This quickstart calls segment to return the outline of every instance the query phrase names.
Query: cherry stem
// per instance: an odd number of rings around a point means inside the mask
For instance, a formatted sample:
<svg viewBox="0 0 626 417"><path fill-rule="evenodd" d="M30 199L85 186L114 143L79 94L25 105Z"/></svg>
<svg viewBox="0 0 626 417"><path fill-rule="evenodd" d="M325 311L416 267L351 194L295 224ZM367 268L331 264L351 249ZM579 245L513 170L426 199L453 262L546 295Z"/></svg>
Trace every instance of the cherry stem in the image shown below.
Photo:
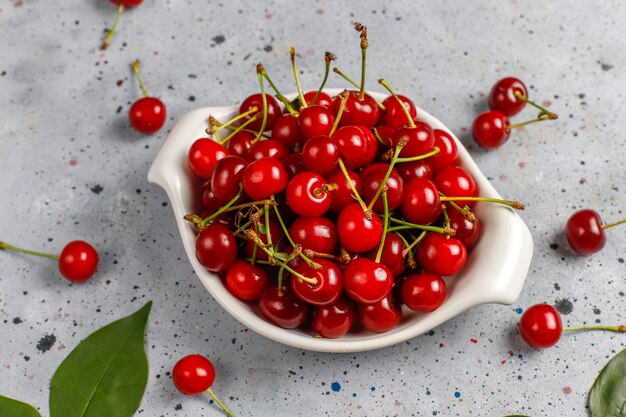
<svg viewBox="0 0 626 417"><path fill-rule="evenodd" d="M341 71L336 67L333 67L333 72L337 74L343 78L355 87L360 88L359 84L357 83ZM386 107L381 103L376 100L375 101L378 106L382 111L386 111Z"/></svg>
<svg viewBox="0 0 626 417"><path fill-rule="evenodd" d="M256 243L253 248L253 250L251 264L254 267L256 264L257 259L258 249L259 246ZM259 234L259 230L258 223L254 222L254 225L255 233ZM272 263L268 261L268 264L272 265Z"/></svg>
<svg viewBox="0 0 626 417"><path fill-rule="evenodd" d="M261 71L260 72L263 77L267 80L271 87L274 91L276 96L283 104L292 116L296 117L298 113L294 110L289 101L284 95L282 95L272 80L269 76L262 64L257 64L257 72Z"/></svg>
<svg viewBox="0 0 626 417"><path fill-rule="evenodd" d="M441 201L453 201L457 200L472 201L480 201L496 203L508 206L512 208L520 210L524 210L524 204L518 201L505 200L483 197L447 197L443 196L445 197L440 197Z"/></svg>
<svg viewBox="0 0 626 417"><path fill-rule="evenodd" d="M440 149L438 146L434 146L432 150L429 152L425 154L419 155L412 157L398 158L396 162L400 163L407 162L411 162L425 159L436 155L440 153Z"/></svg>
<svg viewBox="0 0 626 417"><path fill-rule="evenodd" d="M279 270L278 275L277 286L278 284L278 296L282 297L284 294L283 290L284 272L285 268L281 267Z"/></svg>
<svg viewBox="0 0 626 417"><path fill-rule="evenodd" d="M265 129L267 123L267 119L268 107L267 100L263 78L262 74L258 70L257 66L257 75L261 91L262 96L263 110L263 115L262 124L256 137L250 143L256 143L262 136Z"/></svg>
<svg viewBox="0 0 626 417"><path fill-rule="evenodd" d="M294 76L297 90L300 102L300 108L302 109L308 107L306 102L304 98L304 95L301 87L297 70L295 60L295 47L292 46L290 49L290 57Z"/></svg>
<svg viewBox="0 0 626 417"><path fill-rule="evenodd" d="M211 115L209 117L209 121L210 127L206 131L207 134L213 134L223 129L228 127L238 121L246 117L254 114L258 112L259 110L255 105L247 111L238 115L223 123L218 121L216 118Z"/></svg>
<svg viewBox="0 0 626 417"><path fill-rule="evenodd" d="M340 98L340 104L334 123L328 136L331 138L338 126L341 118L344 111L345 107L349 94L345 89L344 91L337 96Z"/></svg>
<svg viewBox="0 0 626 417"><path fill-rule="evenodd" d="M601 325L588 325L590 326L571 327L567 327L563 328L563 331L577 331L596 330L600 330L611 331L621 333L626 333L626 325L611 326Z"/></svg>
<svg viewBox="0 0 626 417"><path fill-rule="evenodd" d="M620 221L608 224L601 225L602 230L603 229L607 229L621 224L626 223L626 219L622 219L624 220L620 220Z"/></svg>
<svg viewBox="0 0 626 417"><path fill-rule="evenodd" d="M461 214L462 214L465 219L474 224L477 220L475 216L471 211L470 207L466 205L463 209L457 204L453 201L447 201L448 205L449 204L456 210ZM444 193L439 192L440 197L445 197Z"/></svg>
<svg viewBox="0 0 626 417"><path fill-rule="evenodd" d="M450 219L447 213L447 209L446 209L445 205L442 205L442 213L444 217L444 228L450 228Z"/></svg>
<svg viewBox="0 0 626 417"><path fill-rule="evenodd" d="M107 35L101 46L101 50L106 50L108 47L111 40L116 32L116 29L119 23L122 14L124 10L124 4L119 4L117 14L113 25L111 29L109 30Z"/></svg>
<svg viewBox="0 0 626 417"><path fill-rule="evenodd" d="M44 257L57 260L59 259L59 255L44 253L36 251L33 251L14 246L2 241L0 241L0 250L2 250L6 249L18 252L37 256Z"/></svg>
<svg viewBox="0 0 626 417"><path fill-rule="evenodd" d="M389 217L390 222L398 224L403 226L390 228L389 231L393 231L411 229L417 229L429 231L438 233L442 234L446 236L454 236L456 232L456 229L447 228L425 225L416 224L408 222L391 217Z"/></svg>
<svg viewBox="0 0 626 417"><path fill-rule="evenodd" d="M239 190L237 194L227 203L214 213L200 222L198 226L201 229L206 228L210 223L213 220L221 214L229 210L234 203L242 196L243 192L243 187L241 183L239 185ZM233 210L236 209L236 206L231 209ZM184 217L187 219L187 216Z"/></svg>
<svg viewBox="0 0 626 417"><path fill-rule="evenodd" d="M212 388L208 388L206 391L211 397L222 409L229 417L235 417L235 416L222 401L219 400L219 399L211 389Z"/></svg>
<svg viewBox="0 0 626 417"><path fill-rule="evenodd" d="M398 236L404 243L404 246L405 248L410 246L407 239L399 232L394 232L394 234Z"/></svg>
<svg viewBox="0 0 626 417"><path fill-rule="evenodd" d="M371 211L364 202L355 187L350 176L349 175L341 157L338 157L338 164L342 172L350 187L353 194L353 198L356 199L361 206L365 214L365 217L369 220L371 220Z"/></svg>
<svg viewBox="0 0 626 417"><path fill-rule="evenodd" d="M540 122L548 120L552 120L556 118L557 117L550 117L550 115L557 116L553 113L548 114L544 113L540 113L539 117L535 119L530 120L523 122L515 124L510 124L507 126L509 129L513 129L517 128L531 124Z"/></svg>
<svg viewBox="0 0 626 417"><path fill-rule="evenodd" d="M147 89L146 88L143 82L140 72L139 68L140 64L140 61L141 60L137 59L133 62L132 67L134 72L137 79L139 83L140 88L144 97L148 97Z"/></svg>
<svg viewBox="0 0 626 417"><path fill-rule="evenodd" d="M368 205L368 209L371 210L379 197L383 191L383 189L386 189L386 183L391 174L391 173L401 151L406 143L404 140L400 140L397 144L392 158L386 173L376 192L376 193Z"/></svg>
<svg viewBox="0 0 626 417"><path fill-rule="evenodd" d="M358 97L359 101L363 101L365 93L365 86L366 64L366 55L368 46L369 46L367 38L367 28L360 23L356 21L354 25L355 30L360 33L360 46L362 55L361 70L361 79L359 93Z"/></svg>
<svg viewBox="0 0 626 417"><path fill-rule="evenodd" d="M310 249L304 249L303 253L307 256L311 257L331 259L338 262L342 263L346 263L343 261L345 261L343 257L331 254L318 252Z"/></svg>
<svg viewBox="0 0 626 417"><path fill-rule="evenodd" d="M227 136L223 139L218 141L219 144L223 145L225 144L241 131L246 130L245 127L254 122L258 119L258 114L255 114L255 115L239 126L235 129ZM257 131L253 133L257 134Z"/></svg>
<svg viewBox="0 0 626 417"><path fill-rule="evenodd" d="M381 240L375 260L376 263L379 263L381 258L388 228L389 220L389 212L387 196L387 188L385 185L382 195L384 209L383 226L383 232Z"/></svg>
<svg viewBox="0 0 626 417"><path fill-rule="evenodd" d="M518 91L515 91L514 96L515 94L515 97L533 106L539 110L540 110L539 116L543 115L547 115L548 120L549 119L557 119L558 115L539 105L529 99Z"/></svg>
<svg viewBox="0 0 626 417"><path fill-rule="evenodd" d="M409 127L414 128L416 127L414 122L405 104L398 96L388 83L383 79L382 78L377 81L386 88L389 92L397 101L398 102L407 118Z"/></svg>
<svg viewBox="0 0 626 417"><path fill-rule="evenodd" d="M375 127L371 129L371 131L377 140L381 145L386 147L387 145L383 140L379 133L378 132L376 127Z"/></svg>
<svg viewBox="0 0 626 417"><path fill-rule="evenodd" d="M423 231L414 241L403 250L402 255L403 257L407 257L405 256L410 253L412 254L412 251L426 235L426 231Z"/></svg>
<svg viewBox="0 0 626 417"><path fill-rule="evenodd" d="M273 246L273 245L270 228L270 224L269 219L270 221L269 212L269 206L268 204L264 204L265 216L265 228L267 243L269 246Z"/></svg>
<svg viewBox="0 0 626 417"><path fill-rule="evenodd" d="M326 51L325 54L325 71L324 76L322 82L313 99L310 104L313 105L317 102L316 101L321 93L327 81L330 70L330 63L336 59L336 57L333 53Z"/></svg>
<svg viewBox="0 0 626 417"><path fill-rule="evenodd" d="M314 189L313 194L314 192L314 196L319 198L323 193L329 193L337 189L338 187L336 183L332 183L330 184L325 184L321 187Z"/></svg>

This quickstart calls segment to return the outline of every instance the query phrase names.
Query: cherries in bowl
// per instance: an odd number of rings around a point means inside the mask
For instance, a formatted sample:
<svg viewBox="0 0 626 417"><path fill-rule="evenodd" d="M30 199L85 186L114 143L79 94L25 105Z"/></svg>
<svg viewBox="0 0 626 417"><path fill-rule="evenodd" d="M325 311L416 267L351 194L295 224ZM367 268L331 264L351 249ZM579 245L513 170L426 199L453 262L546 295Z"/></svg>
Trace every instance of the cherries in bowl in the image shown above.
<svg viewBox="0 0 626 417"><path fill-rule="evenodd" d="M479 219L482 233L479 241L467 255L465 266L460 272L452 276L443 278L447 286L446 300L433 312L417 312L402 306L402 317L398 325L383 333L354 329L338 338L317 338L312 330L300 328L284 329L265 320L255 304L239 300L229 292L222 279L202 266L196 256L196 235L193 225L182 218L187 214L196 212L196 205L200 197L198 193L199 180L191 173L185 162L189 148L195 140L206 135L209 114L220 120L230 120L238 113L239 105L228 106L201 108L186 115L178 122L169 135L151 166L148 176L149 181L160 185L168 194L185 251L198 277L209 292L225 309L245 326L264 336L284 344L308 350L327 352L352 352L372 350L392 345L423 334L475 305L486 303L512 304L518 298L530 264L533 245L529 230L520 217L508 207L478 202L471 208ZM479 169L463 146L449 129L425 110L416 106L417 119L449 134L457 145L459 163L474 179L482 196L499 199L499 195ZM368 91L368 95L380 102L384 101L387 95ZM326 93L333 97L343 90L326 88ZM334 302L344 305L343 297ZM297 96L293 93L286 98L292 99Z"/></svg>

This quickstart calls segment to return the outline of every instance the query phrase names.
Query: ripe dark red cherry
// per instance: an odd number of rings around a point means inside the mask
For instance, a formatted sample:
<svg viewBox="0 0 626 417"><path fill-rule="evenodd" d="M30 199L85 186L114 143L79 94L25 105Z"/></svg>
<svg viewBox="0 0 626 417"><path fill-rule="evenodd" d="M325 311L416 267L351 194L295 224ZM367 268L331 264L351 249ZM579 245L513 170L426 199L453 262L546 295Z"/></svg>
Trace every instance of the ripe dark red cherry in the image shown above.
<svg viewBox="0 0 626 417"><path fill-rule="evenodd" d="M431 157L427 160L434 173L448 166L453 165L457 162L458 156L458 149L456 143L450 134L440 129L436 129L433 131L434 139L434 146L436 146L440 149L439 153Z"/></svg>
<svg viewBox="0 0 626 417"><path fill-rule="evenodd" d="M272 139L280 142L292 151L298 144L301 144L304 140L299 131L297 119L289 114L284 114L278 118L272 130Z"/></svg>
<svg viewBox="0 0 626 417"><path fill-rule="evenodd" d="M345 126L338 129L334 132L333 138L338 149L341 157L346 167L352 169L356 169L365 165L369 157L368 140L361 129L356 126Z"/></svg>
<svg viewBox="0 0 626 417"><path fill-rule="evenodd" d="M329 219L325 217L298 217L292 224L288 232L296 244L300 244L303 249L308 249L320 253L328 254L333 253L337 245L337 232L335 224Z"/></svg>
<svg viewBox="0 0 626 417"><path fill-rule="evenodd" d="M192 354L184 357L177 362L172 371L172 380L178 391L185 395L196 395L209 389L212 385L215 379L215 370L211 362L206 357L196 354Z"/></svg>
<svg viewBox="0 0 626 417"><path fill-rule="evenodd" d="M334 140L327 136L314 136L305 142L302 152L303 165L310 171L325 175L333 171L337 166L339 155L339 151Z"/></svg>
<svg viewBox="0 0 626 417"><path fill-rule="evenodd" d="M480 113L474 121L472 129L474 139L481 147L489 149L497 148L506 142L510 136L511 129L508 117L502 112L495 110Z"/></svg>
<svg viewBox="0 0 626 417"><path fill-rule="evenodd" d="M359 303L371 304L379 301L386 297L391 291L393 284L393 273L384 265L373 261L367 258L358 258L351 261L346 267L343 274L345 290L349 297Z"/></svg>
<svg viewBox="0 0 626 417"><path fill-rule="evenodd" d="M243 158L247 157L248 152L252 145L252 141L255 139L255 135L250 132L244 131L239 131L229 140L227 144L227 148L230 154L239 156Z"/></svg>
<svg viewBox="0 0 626 417"><path fill-rule="evenodd" d="M414 179L431 179L433 175L433 171L428 161L426 160L419 160L415 161L395 164L395 168L406 183Z"/></svg>
<svg viewBox="0 0 626 417"><path fill-rule="evenodd" d="M397 129L392 138L394 148L403 139L406 143L399 155L401 157L413 157L425 154L432 151L435 141L435 139L432 128L427 123L420 121L415 122L415 127L408 126Z"/></svg>
<svg viewBox="0 0 626 417"><path fill-rule="evenodd" d="M330 190L325 190L325 181L323 177L316 173L308 171L305 171L292 178L287 187L286 192L286 196L287 202L292 210L298 215L308 217L318 217L324 215L329 209L331 205L331 199Z"/></svg>
<svg viewBox="0 0 626 417"><path fill-rule="evenodd" d="M364 169L362 173L363 185L363 197L366 204L369 204L376 194L387 172L389 165L385 163L377 163ZM403 202L404 194L404 182L402 178L394 168L391 173L386 182L387 190L388 210L391 211L397 208ZM373 209L376 213L384 213L384 203L382 198L378 198L374 204Z"/></svg>
<svg viewBox="0 0 626 417"><path fill-rule="evenodd" d="M519 329L522 336L527 343L531 346L539 349L544 348L548 348L555 345L559 340L562 334L563 329L560 315L554 307L546 304L538 304L532 306L525 311L520 320Z"/></svg>
<svg viewBox="0 0 626 417"><path fill-rule="evenodd" d="M134 102L129 111L129 120L133 128L142 133L149 134L156 132L164 125L166 118L166 108L164 104L160 99L153 97L144 97Z"/></svg>
<svg viewBox="0 0 626 417"><path fill-rule="evenodd" d="M439 191L448 197L476 197L478 194L478 187L475 181L469 172L465 169L459 166L449 166L444 168L434 176L433 181L438 191ZM461 207L467 205L472 207L475 202L463 200L459 200L455 202Z"/></svg>
<svg viewBox="0 0 626 417"><path fill-rule="evenodd" d="M282 142L272 139L258 141L252 144L246 156L246 159L251 162L262 158L273 158L281 160L290 154L289 150Z"/></svg>
<svg viewBox="0 0 626 417"><path fill-rule="evenodd" d="M196 238L195 245L196 255L200 263L208 270L214 272L218 272L225 271L235 260L237 256L237 244L230 230L225 226L218 224L211 224L200 232Z"/></svg>
<svg viewBox="0 0 626 417"><path fill-rule="evenodd" d="M142 2L142 0L110 0L112 3L120 5L121 4L128 7L135 7L141 4Z"/></svg>
<svg viewBox="0 0 626 417"><path fill-rule="evenodd" d="M296 175L307 170L304 165L302 155L301 153L292 153L282 159L282 163L290 178L292 178Z"/></svg>
<svg viewBox="0 0 626 417"><path fill-rule="evenodd" d="M392 96L388 96L382 103L386 109L382 116L378 124L385 126L389 126L396 129L407 125L409 122L405 113L397 99ZM410 115L412 120L415 120L417 116L416 108L412 100L402 95L396 96L403 102Z"/></svg>
<svg viewBox="0 0 626 417"><path fill-rule="evenodd" d="M461 270L465 264L467 257L467 251L464 245L457 239L450 237L446 237L442 234L431 232L426 235L418 247L418 256L419 262L425 271L443 276L447 276L455 274Z"/></svg>
<svg viewBox="0 0 626 417"><path fill-rule="evenodd" d="M298 273L308 278L312 278L317 279L317 284L313 285L306 282L293 275L291 278L291 287L294 294L304 301L314 305L324 305L329 304L338 299L341 294L343 288L342 275L340 270L336 264L329 260L320 258L314 258L313 260L321 265L321 270L315 270L308 266L306 262L301 262L295 270Z"/></svg>
<svg viewBox="0 0 626 417"><path fill-rule="evenodd" d="M321 91L317 99L313 104L322 106L331 109L332 107L332 97L328 94L322 91ZM312 105L312 101L318 91L310 91L305 93L304 94L305 102L310 106Z"/></svg>
<svg viewBox="0 0 626 417"><path fill-rule="evenodd" d="M338 214L346 206L354 202L353 192L346 178L343 174L340 168L337 168L329 174L325 176L327 183L337 184L337 188L331 192L332 201L330 210ZM359 195L362 193L362 182L361 178L357 173L350 169L346 169L352 184Z"/></svg>
<svg viewBox="0 0 626 417"><path fill-rule="evenodd" d="M403 215L406 220L412 223L426 225L431 223L437 219L441 213L441 203L437 188L433 182L427 179L414 179L405 184L404 189L404 197L400 206Z"/></svg>
<svg viewBox="0 0 626 417"><path fill-rule="evenodd" d="M328 136L332 129L334 118L330 110L325 107L318 105L314 105L302 109L297 119L299 131L303 139L306 140L316 136Z"/></svg>
<svg viewBox="0 0 626 417"><path fill-rule="evenodd" d="M395 303L390 293L390 295L373 304L359 304L357 308L357 313L359 320L365 329L373 332L380 333L386 332L394 328L400 323L402 316L402 309Z"/></svg>
<svg viewBox="0 0 626 417"><path fill-rule="evenodd" d="M339 123L340 126L350 126L361 125L370 128L376 125L380 115L380 110L376 102L377 101L365 93L362 101L359 97L359 91L350 91ZM337 97L333 101L333 113L337 114L340 106L341 98Z"/></svg>
<svg viewBox="0 0 626 417"><path fill-rule="evenodd" d="M227 203L235 197L239 191L244 169L249 163L239 156L229 155L220 160L216 165L211 180L211 189L216 198L223 204ZM242 201L246 198L243 194L237 201Z"/></svg>
<svg viewBox="0 0 626 417"><path fill-rule="evenodd" d="M475 246L481 234L481 225L480 220L476 219L473 223L466 219L459 211L453 209L447 211L450 221L450 227L456 231L454 237L463 243L468 251Z"/></svg>
<svg viewBox="0 0 626 417"><path fill-rule="evenodd" d="M308 305L290 292L283 291L281 296L276 285L270 285L264 292L259 301L259 309L263 317L267 320L283 328L290 329L296 328L303 324L307 317L308 313Z"/></svg>
<svg viewBox="0 0 626 417"><path fill-rule="evenodd" d="M188 156L187 158L188 166L195 175L203 179L210 180L217 162L229 154L228 150L223 146L216 142L208 138L200 138L193 143L189 150Z"/></svg>
<svg viewBox="0 0 626 417"><path fill-rule="evenodd" d="M245 193L253 200L261 200L269 198L271 195L279 193L285 190L287 186L289 177L282 163L276 159L272 158L262 158L250 163L244 170L243 177L243 185Z"/></svg>
<svg viewBox="0 0 626 417"><path fill-rule="evenodd" d="M248 96L241 104L239 110L239 115L250 111L254 106L258 109L260 116L254 121L247 125L249 129L257 131L261 129L263 116L263 105L262 94L259 93ZM281 109L277 100L270 95L266 95L267 107L268 108L266 125L264 130L267 131L272 130L276 122L281 115ZM251 114L244 117L240 122L242 124L252 118L254 114Z"/></svg>
<svg viewBox="0 0 626 417"><path fill-rule="evenodd" d="M516 97L516 93L520 94L524 97L528 98L528 92L526 87L522 81L516 78L510 77L502 79L495 83L489 95L489 106L491 110L497 110L510 117L520 112L526 104L525 101Z"/></svg>
<svg viewBox="0 0 626 417"><path fill-rule="evenodd" d="M385 239L381 256L380 263L389 268L395 278L404 272L405 266L405 261L402 253L404 249L404 243L400 237L394 233L387 233ZM368 258L372 260L375 260L378 250L376 247L374 250L369 253Z"/></svg>
<svg viewBox="0 0 626 417"><path fill-rule="evenodd" d="M234 296L241 300L250 301L258 299L262 294L269 282L267 274L264 270L253 266L245 260L237 259L228 269L226 275L226 287Z"/></svg>
<svg viewBox="0 0 626 417"><path fill-rule="evenodd" d="M354 309L352 303L341 296L334 302L330 304L318 307L314 313L311 325L312 329L320 336L326 338L338 338L346 334L351 328L354 322L355 316Z"/></svg>
<svg viewBox="0 0 626 417"><path fill-rule="evenodd" d="M95 273L99 260L98 252L88 243L84 241L78 240L68 243L63 249L58 260L58 268L63 277L73 282L80 282L88 279Z"/></svg>
<svg viewBox="0 0 626 417"><path fill-rule="evenodd" d="M375 248L380 242L382 236L383 228L382 222L377 215L372 215L372 219L368 220L365 216L363 209L360 204L355 202L350 204L343 208L339 215L337 222L337 228L340 242L348 251L357 252L366 252Z"/></svg>
<svg viewBox="0 0 626 417"><path fill-rule="evenodd" d="M202 194L201 198L202 204L202 208L214 214L218 209L220 209L223 204L215 195L211 189L210 184L202 188Z"/></svg>
<svg viewBox="0 0 626 417"><path fill-rule="evenodd" d="M402 301L411 309L420 312L431 312L438 308L445 300L447 290L445 282L440 276L435 274L424 273L410 275L403 281L401 291Z"/></svg>
<svg viewBox="0 0 626 417"><path fill-rule="evenodd" d="M566 237L571 248L578 254L585 255L600 251L604 246L606 242L606 238L601 219L599 214L593 210L589 209L584 209L573 213L568 220L566 226Z"/></svg>

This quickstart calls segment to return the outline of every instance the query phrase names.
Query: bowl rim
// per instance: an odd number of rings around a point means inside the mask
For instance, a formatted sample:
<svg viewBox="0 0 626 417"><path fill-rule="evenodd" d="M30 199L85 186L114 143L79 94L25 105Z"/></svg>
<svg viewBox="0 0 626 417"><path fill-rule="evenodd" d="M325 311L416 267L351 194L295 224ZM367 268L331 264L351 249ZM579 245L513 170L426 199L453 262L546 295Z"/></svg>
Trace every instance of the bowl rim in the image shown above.
<svg viewBox="0 0 626 417"><path fill-rule="evenodd" d="M191 225L183 219L185 212L181 191L185 191L183 177L191 175L186 165L186 156L189 145L198 138L198 129L208 127L208 116L212 114L234 113L238 106L201 107L184 115L177 123L163 143L148 172L148 181L157 184L166 191L175 215L181 239L190 262L201 282L218 303L230 314L248 328L268 338L290 346L312 351L342 353L366 351L387 347L416 337L447 321L474 306L488 303L513 304L519 296L531 262L533 250L533 241L529 229L519 215L508 207L489 205L484 206L502 220L497 223L510 237L507 253L510 264L506 269L499 267L498 281L489 282L489 288L474 289L474 296L457 298L451 303L448 298L441 307L434 312L420 316L416 323L405 323L387 333L368 333L357 339L344 337L336 339L317 338L299 330L283 329L263 319L256 311L231 295L217 275L208 271L200 264L195 255L194 235ZM416 105L419 120L427 122L434 128L443 130L452 136L457 146L460 164L470 172L478 184L482 196L501 198L474 161L467 150L451 130L429 113ZM387 96L381 93L367 91L374 98L381 101ZM324 91L333 96L340 93L343 89L325 89ZM479 243L470 256L478 252ZM289 94L288 98L293 98L297 94ZM448 277L445 282L456 279Z"/></svg>

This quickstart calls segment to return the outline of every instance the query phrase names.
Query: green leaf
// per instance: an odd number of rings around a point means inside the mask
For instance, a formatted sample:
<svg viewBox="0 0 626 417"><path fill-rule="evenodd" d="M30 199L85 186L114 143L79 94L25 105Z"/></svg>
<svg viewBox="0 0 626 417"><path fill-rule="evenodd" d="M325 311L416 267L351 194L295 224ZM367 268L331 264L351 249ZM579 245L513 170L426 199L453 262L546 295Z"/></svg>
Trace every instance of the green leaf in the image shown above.
<svg viewBox="0 0 626 417"><path fill-rule="evenodd" d="M589 406L593 417L626 417L626 349L624 349L609 361L601 371L594 383L590 391L589 398Z"/></svg>
<svg viewBox="0 0 626 417"><path fill-rule="evenodd" d="M134 314L111 323L88 336L66 357L55 373L51 381L50 404L50 417L131 417L138 408L147 384L148 372L148 364L144 344L144 334L152 302L148 303Z"/></svg>
<svg viewBox="0 0 626 417"><path fill-rule="evenodd" d="M0 395L0 416L13 417L41 417L38 411L30 405L26 403L22 402L6 397Z"/></svg>
<svg viewBox="0 0 626 417"><path fill-rule="evenodd" d="M289 255L288 255L284 252L275 252L273 257L283 262L288 262L289 260Z"/></svg>

